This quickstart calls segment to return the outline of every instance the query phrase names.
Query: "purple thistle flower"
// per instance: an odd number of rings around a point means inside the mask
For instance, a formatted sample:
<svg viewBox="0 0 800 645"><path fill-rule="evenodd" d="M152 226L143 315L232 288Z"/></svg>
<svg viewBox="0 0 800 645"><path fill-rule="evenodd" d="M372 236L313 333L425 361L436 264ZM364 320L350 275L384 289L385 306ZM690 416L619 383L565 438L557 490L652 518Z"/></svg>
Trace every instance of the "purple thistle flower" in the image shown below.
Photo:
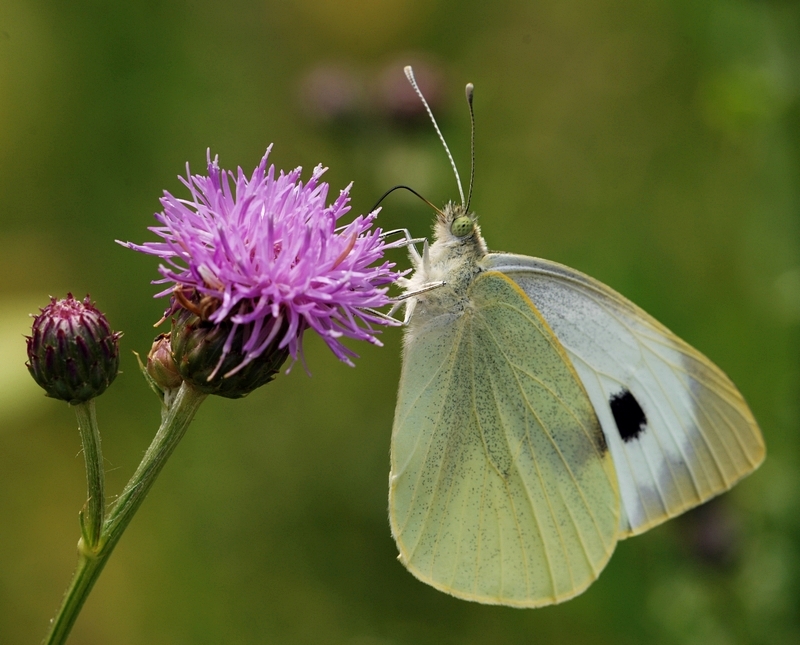
<svg viewBox="0 0 800 645"><path fill-rule="evenodd" d="M393 270L395 264L381 260L386 249L403 245L404 241L387 244L379 228L372 229L378 210L342 226L338 222L350 209L349 184L330 205L326 205L329 184L319 181L326 169L318 165L305 185L300 179L301 167L285 174L266 164L272 145L248 180L241 168L235 172L222 170L208 152L208 176L191 175L187 163L187 177L180 180L191 192L191 199L178 199L166 191L160 201L164 210L154 216L161 225L149 228L164 241L137 244L119 242L129 248L161 258L161 279L153 282L171 284L156 296L174 295L168 316L185 307L213 324L230 323L225 347L210 380L230 352L236 332L244 330L240 363L224 375L229 376L255 360L278 340L278 349L287 350L294 361L302 354L302 335L307 328L316 331L339 359L350 365L356 354L341 342L346 337L378 344L376 325L391 325L395 322L373 310L389 303L388 286L402 274Z"/></svg>

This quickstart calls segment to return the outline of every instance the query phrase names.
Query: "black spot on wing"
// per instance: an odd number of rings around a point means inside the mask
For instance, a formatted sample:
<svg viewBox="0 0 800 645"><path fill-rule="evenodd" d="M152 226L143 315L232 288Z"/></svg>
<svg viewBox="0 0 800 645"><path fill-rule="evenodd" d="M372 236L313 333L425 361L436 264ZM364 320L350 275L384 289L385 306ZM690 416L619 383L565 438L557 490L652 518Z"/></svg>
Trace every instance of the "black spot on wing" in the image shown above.
<svg viewBox="0 0 800 645"><path fill-rule="evenodd" d="M611 396L609 403L621 438L625 442L629 442L639 437L642 432L646 429L647 419L645 414L638 402L628 389L623 390Z"/></svg>

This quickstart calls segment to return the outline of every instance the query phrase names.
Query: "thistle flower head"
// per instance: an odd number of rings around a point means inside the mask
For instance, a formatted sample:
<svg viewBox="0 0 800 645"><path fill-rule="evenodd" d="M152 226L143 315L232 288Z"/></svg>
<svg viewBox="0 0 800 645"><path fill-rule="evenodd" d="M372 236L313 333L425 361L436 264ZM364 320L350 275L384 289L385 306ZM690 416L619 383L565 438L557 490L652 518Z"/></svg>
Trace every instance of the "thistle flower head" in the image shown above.
<svg viewBox="0 0 800 645"><path fill-rule="evenodd" d="M28 369L35 381L45 390L47 395L74 404L82 403L102 394L116 377L119 366L119 339L122 334L112 332L104 314L96 308L87 295L83 301L75 300L70 292L66 299L59 300L53 297L48 305L40 310L40 315L34 315L31 336L27 337Z"/></svg>
<svg viewBox="0 0 800 645"><path fill-rule="evenodd" d="M301 182L301 167L286 173L267 165L271 145L250 178L239 168L236 172L221 170L216 159L208 155L207 176L187 174L181 181L190 191L190 199L178 199L166 191L161 199L163 210L155 216L160 225L150 229L162 240L140 244L122 243L129 248L161 258L159 282L170 285L156 296L173 296L166 315L181 314L181 310L195 314L191 329L213 328L216 339L223 333L212 370L205 369L205 380L234 375L268 351L287 352L294 361L302 355L302 336L308 328L318 333L338 358L350 365L356 354L341 342L346 337L378 344L378 326L394 323L373 310L388 304L387 287L400 276L393 264L382 259L385 250L400 243L387 244L379 229L372 228L377 211L342 225L339 220L349 211L349 185L328 205L328 185L320 180L326 169L317 165L306 183ZM177 343L173 332L173 352ZM182 361L175 356L180 370Z"/></svg>

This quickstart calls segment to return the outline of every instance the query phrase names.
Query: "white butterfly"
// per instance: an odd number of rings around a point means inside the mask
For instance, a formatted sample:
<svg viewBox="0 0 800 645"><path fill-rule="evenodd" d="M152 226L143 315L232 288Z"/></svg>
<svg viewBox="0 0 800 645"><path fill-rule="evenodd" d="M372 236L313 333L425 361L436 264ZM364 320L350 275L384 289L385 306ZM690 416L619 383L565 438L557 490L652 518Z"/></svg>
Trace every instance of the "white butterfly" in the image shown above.
<svg viewBox="0 0 800 645"><path fill-rule="evenodd" d="M447 204L438 214L431 247L426 241L422 255L409 245L414 273L403 281L407 328L392 439L389 506L391 527L403 564L419 579L454 596L484 603L534 607L561 602L583 592L603 570L618 540L641 533L727 490L761 463L766 452L759 428L741 394L718 367L631 302L607 286L564 265L520 255L489 252L462 192L462 205ZM405 71L423 101L410 68Z"/></svg>

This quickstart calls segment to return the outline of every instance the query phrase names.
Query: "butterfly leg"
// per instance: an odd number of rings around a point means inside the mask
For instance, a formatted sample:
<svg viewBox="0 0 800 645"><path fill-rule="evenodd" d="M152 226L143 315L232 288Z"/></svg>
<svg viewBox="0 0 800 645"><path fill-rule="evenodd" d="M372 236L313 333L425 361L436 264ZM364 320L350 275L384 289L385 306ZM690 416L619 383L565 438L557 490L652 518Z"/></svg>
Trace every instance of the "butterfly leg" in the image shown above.
<svg viewBox="0 0 800 645"><path fill-rule="evenodd" d="M407 325L411 318L417 301L413 299L408 300L396 300L391 307L387 315L393 320L397 320L391 316L402 306L405 305L405 310L402 325Z"/></svg>
<svg viewBox="0 0 800 645"><path fill-rule="evenodd" d="M408 229L395 229L390 231L385 231L381 233L381 238L386 238L392 235L399 234L403 236L395 242L387 245L387 248L396 248L404 246L408 248L412 263L417 267L422 258L414 245L421 242L425 243L427 248L427 240L424 238L412 238Z"/></svg>
<svg viewBox="0 0 800 645"><path fill-rule="evenodd" d="M397 311L402 305L406 306L403 324L408 324L416 304L416 296L441 287L445 285L446 281L438 281L426 284L417 289L402 294L392 299L393 303L388 314L390 315ZM401 278L398 282L399 285L401 280L407 284L408 280Z"/></svg>
<svg viewBox="0 0 800 645"><path fill-rule="evenodd" d="M393 309L388 313L384 313L379 311L372 308L364 308L364 311L368 312L373 315L381 319L391 323L395 325L401 325L406 323L397 319L390 314L395 310Z"/></svg>

